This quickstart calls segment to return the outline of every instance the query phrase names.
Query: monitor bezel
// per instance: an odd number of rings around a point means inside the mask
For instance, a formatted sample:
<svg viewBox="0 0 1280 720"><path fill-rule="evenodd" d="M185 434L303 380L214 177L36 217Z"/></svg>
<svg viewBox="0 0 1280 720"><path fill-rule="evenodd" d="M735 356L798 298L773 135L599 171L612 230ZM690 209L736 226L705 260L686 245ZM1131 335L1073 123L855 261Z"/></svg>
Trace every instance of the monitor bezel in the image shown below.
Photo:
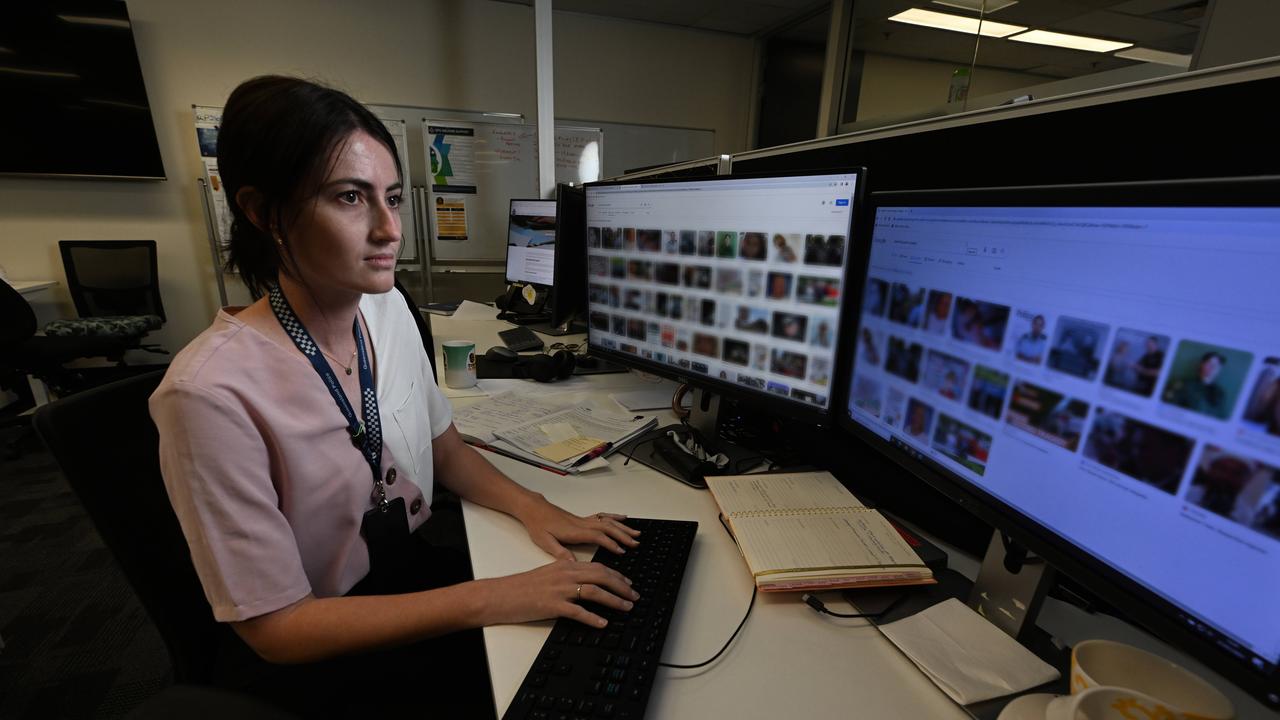
<svg viewBox="0 0 1280 720"><path fill-rule="evenodd" d="M993 527L1015 539L1160 638L1183 649L1267 705L1280 708L1280 669L1273 669L1270 679L1208 638L1189 629L1179 618L1190 618L1189 614L1124 574L936 461L927 460L908 447L896 445L853 420L849 410L853 355L849 353L837 373L845 380L835 416L837 425ZM870 256L871 241L877 212L881 207L935 207L958 206L987 207L1280 207L1280 176L1262 176L1254 178L1209 178L1163 181L880 192L871 193L865 204L859 237L868 238L850 259L848 292L858 299L858 307L848 313L842 337L857 334Z"/></svg>
<svg viewBox="0 0 1280 720"><path fill-rule="evenodd" d="M584 186L567 183L558 183L556 193L557 214L556 231L556 253L553 265L553 286L550 302L550 321L553 327L572 321L575 312L585 312L587 300L586 253L586 199ZM582 239L583 253L561 252L562 248L563 232L566 227L566 217L563 211L566 195L576 194L581 205L581 226L574 229ZM581 261L581 291L576 298L562 292L566 275L575 269L570 262L575 258Z"/></svg>
<svg viewBox="0 0 1280 720"><path fill-rule="evenodd" d="M702 388L722 397L787 418L819 425L829 424L838 400L844 395L838 379L844 356L853 346L840 330L855 305L848 283L850 263L857 238L855 234L865 199L866 169L860 165L847 168L735 174L709 176L668 178L642 178L592 182L583 184L589 209L590 194L593 187L640 185L700 183L758 179L855 175L854 189L850 196L851 211L849 227L846 231L846 257L841 277L845 292L840 303L828 406L824 408L760 391L750 390L739 384L707 375L699 374L618 351L592 345L589 352L595 356L697 388ZM588 243L584 251L584 265L589 268L590 247ZM590 335L590 304L585 305L589 339ZM588 295L591 278L587 275Z"/></svg>
<svg viewBox="0 0 1280 720"><path fill-rule="evenodd" d="M509 284L530 285L536 288L547 289L553 287L555 280L555 261L553 257L553 276L551 284L545 284L519 279L512 279L511 274L510 259L511 249L510 240L512 219L514 215L514 204L520 202L546 202L555 205L556 218L557 246L558 244L559 222L559 204L556 198L548 198L511 198L509 201L507 217L508 223L507 234L503 241L507 251L504 258L504 281ZM554 250L558 255L558 247Z"/></svg>

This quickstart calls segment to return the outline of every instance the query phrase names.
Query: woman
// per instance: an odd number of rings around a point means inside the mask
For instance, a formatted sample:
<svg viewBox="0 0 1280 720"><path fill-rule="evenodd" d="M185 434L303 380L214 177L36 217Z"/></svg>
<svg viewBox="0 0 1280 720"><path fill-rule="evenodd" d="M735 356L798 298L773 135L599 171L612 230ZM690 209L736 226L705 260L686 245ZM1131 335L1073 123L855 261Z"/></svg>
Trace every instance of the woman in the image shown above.
<svg viewBox="0 0 1280 720"><path fill-rule="evenodd" d="M397 705L492 712L477 627L565 616L602 628L606 621L577 603L581 598L626 611L637 598L626 578L598 564L576 562L564 544L593 543L619 553L638 542L617 515L574 516L515 484L464 444L451 422L451 409L435 383L409 309L392 291L401 234L402 173L392 139L380 121L345 94L298 79L260 76L237 87L225 105L217 157L233 218L228 263L261 299L245 309L219 312L212 325L177 356L150 403L160 433L163 476L213 613L244 642L219 657L218 680L305 713L335 713ZM511 514L555 561L522 575L466 582L468 571L448 572L444 555L425 546L417 532L431 514L429 504L435 479L460 497ZM390 691L399 671L416 684L413 694Z"/></svg>

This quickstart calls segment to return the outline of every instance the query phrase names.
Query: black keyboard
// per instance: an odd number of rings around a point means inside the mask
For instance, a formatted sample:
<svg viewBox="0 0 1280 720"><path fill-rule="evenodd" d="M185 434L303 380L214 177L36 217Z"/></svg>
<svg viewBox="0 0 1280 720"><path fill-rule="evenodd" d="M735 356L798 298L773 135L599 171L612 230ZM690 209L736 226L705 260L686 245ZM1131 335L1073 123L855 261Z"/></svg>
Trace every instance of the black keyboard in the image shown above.
<svg viewBox="0 0 1280 720"><path fill-rule="evenodd" d="M641 531L640 545L621 556L599 548L592 560L615 569L631 580L640 597L631 612L617 611L583 600L583 606L610 621L604 629L593 628L565 618L558 619L505 714L503 720L534 720L585 719L640 720L644 715L682 579L697 528L697 522L630 518L625 523Z"/></svg>
<svg viewBox="0 0 1280 720"><path fill-rule="evenodd" d="M510 329L497 332L506 347L516 352L535 350L541 350L544 346L543 341L531 329L524 327L515 327Z"/></svg>

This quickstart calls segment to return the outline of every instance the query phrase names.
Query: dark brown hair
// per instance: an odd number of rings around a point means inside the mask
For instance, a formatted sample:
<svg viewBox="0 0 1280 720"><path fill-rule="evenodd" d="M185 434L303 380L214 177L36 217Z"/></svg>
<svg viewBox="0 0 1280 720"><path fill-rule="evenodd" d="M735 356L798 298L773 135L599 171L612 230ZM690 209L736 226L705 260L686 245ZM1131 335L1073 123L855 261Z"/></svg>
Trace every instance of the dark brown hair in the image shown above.
<svg viewBox="0 0 1280 720"><path fill-rule="evenodd" d="M315 194L328 174L336 150L353 132L364 131L384 145L393 157L399 178L404 175L393 139L383 123L365 107L345 93L308 80L268 75L246 80L231 93L224 109L217 142L218 166L233 219L227 258L227 270L237 272L255 298L265 294L287 267L283 258L292 252L287 233L301 211L305 200ZM265 227L257 227L235 200L239 189L252 186L260 196L259 217Z"/></svg>

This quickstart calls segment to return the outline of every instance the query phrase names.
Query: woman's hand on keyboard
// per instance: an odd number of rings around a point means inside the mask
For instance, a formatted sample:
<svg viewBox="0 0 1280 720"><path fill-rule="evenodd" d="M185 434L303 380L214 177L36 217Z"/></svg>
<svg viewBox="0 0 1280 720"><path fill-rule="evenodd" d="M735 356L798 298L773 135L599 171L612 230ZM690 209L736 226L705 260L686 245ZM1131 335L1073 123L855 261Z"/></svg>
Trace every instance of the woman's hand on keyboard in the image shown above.
<svg viewBox="0 0 1280 720"><path fill-rule="evenodd" d="M637 547L640 532L624 525L625 516L609 513L599 513L587 516L576 516L549 502L533 502L516 516L521 520L534 543L549 554L558 559L573 559L573 554L563 545L570 544L593 544L617 554L624 554L626 548Z"/></svg>
<svg viewBox="0 0 1280 720"><path fill-rule="evenodd" d="M569 618L597 628L604 628L608 622L582 605L580 601L587 601L622 611L629 611L639 596L631 587L629 580L616 571L597 563L572 560L558 560L525 573L476 582L485 588L482 615L485 625L522 622L562 617Z"/></svg>

